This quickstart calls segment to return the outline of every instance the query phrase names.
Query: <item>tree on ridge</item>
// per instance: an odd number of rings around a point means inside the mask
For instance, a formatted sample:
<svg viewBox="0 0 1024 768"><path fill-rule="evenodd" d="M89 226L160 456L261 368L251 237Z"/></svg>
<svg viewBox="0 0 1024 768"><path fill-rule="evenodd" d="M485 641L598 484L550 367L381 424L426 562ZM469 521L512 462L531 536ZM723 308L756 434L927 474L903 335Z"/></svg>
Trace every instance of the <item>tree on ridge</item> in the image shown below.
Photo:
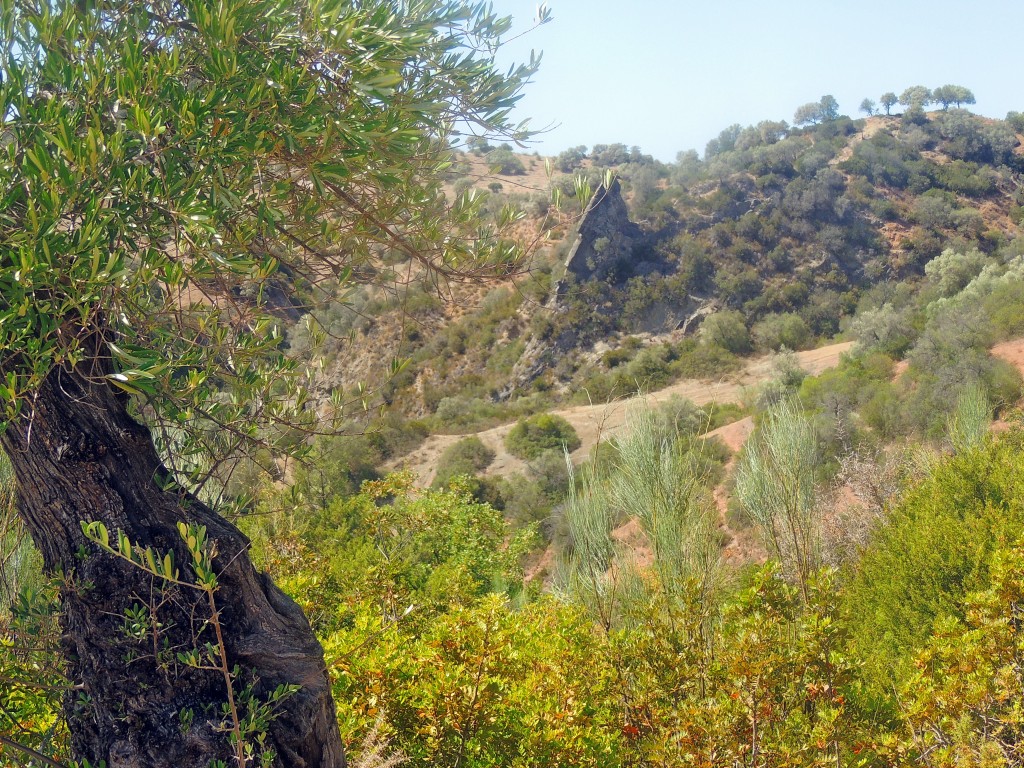
<svg viewBox="0 0 1024 768"><path fill-rule="evenodd" d="M923 86L918 85L909 87L902 92L899 97L899 102L912 111L921 111L926 106L932 102L933 98L931 90Z"/></svg>
<svg viewBox="0 0 1024 768"><path fill-rule="evenodd" d="M975 104L975 98L972 92L967 88L962 86L947 84L934 89L932 93L933 100L941 105L944 112L953 103L959 108L963 104Z"/></svg>
<svg viewBox="0 0 1024 768"><path fill-rule="evenodd" d="M837 101L832 95L826 94L817 102L810 102L799 107L794 114L794 123L798 125L815 124L822 122L835 120L839 115L839 106Z"/></svg>

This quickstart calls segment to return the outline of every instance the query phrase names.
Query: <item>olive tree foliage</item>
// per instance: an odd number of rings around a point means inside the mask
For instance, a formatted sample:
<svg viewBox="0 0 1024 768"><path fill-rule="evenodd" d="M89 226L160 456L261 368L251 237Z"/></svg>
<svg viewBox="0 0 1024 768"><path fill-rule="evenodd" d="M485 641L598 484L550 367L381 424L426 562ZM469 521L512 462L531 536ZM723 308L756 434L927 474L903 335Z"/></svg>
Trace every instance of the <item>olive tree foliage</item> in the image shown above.
<svg viewBox="0 0 1024 768"><path fill-rule="evenodd" d="M174 768L227 762L246 766L245 749L268 765L343 766L343 749L321 647L300 608L252 565L245 536L201 496L225 461L243 455L270 460L273 449L298 453L310 431L340 427L347 393L333 392L314 407L308 394L318 366L286 356L276 308L310 296L342 294L361 279L376 280L399 253L436 281L504 276L518 267L522 250L501 232L516 216L503 213L496 229L485 223L476 197L445 198L443 180L457 132L523 138L525 127L511 124L508 115L537 62L498 71L493 58L511 22L494 16L489 4L436 0L164 0L136 3L0 0L0 435L19 485L19 513L49 570L69 577L60 583L61 644L73 686L63 697L72 756L82 762ZM155 647L150 656L134 656L136 639L109 627L147 593L144 639ZM185 590L201 603L154 597L158 577L163 591ZM310 339L325 336L310 311ZM205 647L218 664L196 660ZM157 652L157 630L169 650Z"/></svg>
<svg viewBox="0 0 1024 768"><path fill-rule="evenodd" d="M879 97L879 103L884 110L887 116L891 114L891 108L900 101L894 92L886 92Z"/></svg>
<svg viewBox="0 0 1024 768"><path fill-rule="evenodd" d="M31 412L33 393L52 369L73 366L137 396L138 412L156 427L181 478L210 463L205 457L231 454L247 443L283 433L282 425L312 428L315 419L304 390L312 371L281 354L281 332L266 299L273 285L349 287L386 250L403 253L442 279L485 277L513 270L521 253L510 240L480 226L479 198L444 199L441 174L451 138L458 130L522 138L526 125L511 125L508 114L538 61L499 74L492 58L511 20L496 18L485 3L447 2L228 0L214 5L175 0L128 4L5 0L0 18L0 118L5 139L0 154L0 369L0 403L5 421Z"/></svg>
<svg viewBox="0 0 1024 768"><path fill-rule="evenodd" d="M877 105L875 101L869 98L864 98L859 106L859 110L863 112L869 117L875 114Z"/></svg>
<svg viewBox="0 0 1024 768"><path fill-rule="evenodd" d="M834 120L839 116L839 107L838 102L832 95L826 94L817 102L810 102L799 107L794 114L794 123L798 125L814 124Z"/></svg>
<svg viewBox="0 0 1024 768"><path fill-rule="evenodd" d="M816 483L820 457L817 433L814 423L794 399L782 399L769 410L754 436L746 445L737 466L734 492L741 507L758 529L772 552L779 559L806 596L809 580L821 562L821 531Z"/></svg>
<svg viewBox="0 0 1024 768"><path fill-rule="evenodd" d="M947 84L936 88L932 91L932 96L933 100L941 105L943 110L947 110L950 105L955 105L958 109L963 105L970 105L976 102L973 92L969 89L963 86Z"/></svg>
<svg viewBox="0 0 1024 768"><path fill-rule="evenodd" d="M905 105L909 110L916 111L923 110L924 107L933 102L933 96L931 90L924 86L910 86L902 92L899 97L899 103Z"/></svg>

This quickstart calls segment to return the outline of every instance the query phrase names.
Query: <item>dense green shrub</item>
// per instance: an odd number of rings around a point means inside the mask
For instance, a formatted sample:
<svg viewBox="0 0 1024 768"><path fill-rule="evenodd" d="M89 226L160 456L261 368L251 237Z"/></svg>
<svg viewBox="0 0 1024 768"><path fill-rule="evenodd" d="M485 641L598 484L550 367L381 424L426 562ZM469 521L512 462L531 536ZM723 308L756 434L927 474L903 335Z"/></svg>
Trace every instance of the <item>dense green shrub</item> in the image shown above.
<svg viewBox="0 0 1024 768"><path fill-rule="evenodd" d="M989 168L983 168L974 163L970 163L959 160L955 160L950 163L938 166L935 173L936 183L949 191L973 197L983 197L994 193L997 189L998 175Z"/></svg>
<svg viewBox="0 0 1024 768"><path fill-rule="evenodd" d="M1018 754L1024 720L1019 703L1024 684L1024 669L1020 666L1019 600L1024 588L1024 552L1019 545L1002 547L993 557L991 587L967 597L963 617L947 616L936 622L936 631L914 658L914 672L896 692L903 709L907 732L919 735L918 748L929 755L929 762L935 766L985 765L993 761L997 764L1013 764L1006 757Z"/></svg>
<svg viewBox="0 0 1024 768"><path fill-rule="evenodd" d="M525 174L525 168L520 158L511 151L503 148L496 148L487 155L487 162L489 167L493 169L498 173L504 175L520 175Z"/></svg>
<svg viewBox="0 0 1024 768"><path fill-rule="evenodd" d="M927 324L908 355L910 366L906 376L900 380L904 401L903 412L909 423L921 434L937 438L943 436L949 415L953 413L960 393L969 386L980 385L991 403L1001 406L1012 404L1020 397L1022 383L1019 372L1005 361L992 357L988 350L995 340L994 329L978 296L969 296L982 278L978 278L956 297L933 302L927 309L929 317Z"/></svg>
<svg viewBox="0 0 1024 768"><path fill-rule="evenodd" d="M740 312L732 310L726 310L713 313L706 318L701 325L700 330L701 339L707 343L716 345L731 353L740 355L749 353L752 349L751 338L743 316Z"/></svg>
<svg viewBox="0 0 1024 768"><path fill-rule="evenodd" d="M665 344L657 347L647 347L640 351L628 365L625 372L635 383L635 389L646 391L661 388L671 380L671 360L673 356L673 350Z"/></svg>
<svg viewBox="0 0 1024 768"><path fill-rule="evenodd" d="M945 615L963 617L963 601L968 592L987 588L992 553L1000 544L1016 541L1024 531L1024 464L1021 460L1021 435L1014 436L947 459L939 465L889 513L886 523L878 529L851 576L846 593L851 613L859 618L852 628L858 654L868 660L876 684L887 686L894 670L932 631L936 618Z"/></svg>
<svg viewBox="0 0 1024 768"><path fill-rule="evenodd" d="M571 452L581 446L581 440L572 425L562 417L550 414L542 413L520 420L510 431L505 439L505 446L513 455L525 459L535 459L547 450L562 448Z"/></svg>
<svg viewBox="0 0 1024 768"><path fill-rule="evenodd" d="M716 379L726 374L736 372L742 368L743 363L736 355L718 346L701 344L695 338L687 338L673 348L670 372L673 378Z"/></svg>
<svg viewBox="0 0 1024 768"><path fill-rule="evenodd" d="M380 478L378 468L386 461L408 453L422 443L428 433L426 425L418 420L407 421L394 412L390 412L368 424L352 423L346 426L352 434L319 437L314 444L309 461L299 465L295 474L295 486L321 507L335 496L351 496L357 492L363 482Z"/></svg>
<svg viewBox="0 0 1024 768"><path fill-rule="evenodd" d="M992 325L992 329L996 339L1003 340L1024 334L1024 281L1017 280L1003 283L993 287L992 292L983 298L983 308Z"/></svg>
<svg viewBox="0 0 1024 768"><path fill-rule="evenodd" d="M942 193L938 190L930 190L930 192L922 195L916 199L912 206L911 214L914 221L926 227L933 229L940 229L953 227L955 223L954 213L958 206L955 197L949 193Z"/></svg>
<svg viewBox="0 0 1024 768"><path fill-rule="evenodd" d="M504 515L517 526L535 522L540 524L540 533L549 541L554 530L550 516L553 507L564 499L570 480L564 453L560 448L547 450L529 462L525 474L515 474L501 478L497 486L502 498Z"/></svg>
<svg viewBox="0 0 1024 768"><path fill-rule="evenodd" d="M939 297L947 297L955 295L965 288L982 270L991 261L976 248L963 253L952 248L948 248L925 265L925 274L938 293Z"/></svg>
<svg viewBox="0 0 1024 768"><path fill-rule="evenodd" d="M768 351L777 351L784 347L794 351L804 349L812 342L813 338L805 320L795 313L782 313L768 315L754 325L752 332L753 338L760 349Z"/></svg>
<svg viewBox="0 0 1024 768"><path fill-rule="evenodd" d="M636 353L636 349L620 348L609 350L602 354L601 361L606 368L611 369L619 366L632 360Z"/></svg>
<svg viewBox="0 0 1024 768"><path fill-rule="evenodd" d="M500 418L502 414L501 407L497 404L481 398L467 397L459 395L440 398L434 414L434 418L440 430L457 431L489 423Z"/></svg>
<svg viewBox="0 0 1024 768"><path fill-rule="evenodd" d="M803 380L800 390L801 400L810 407L835 412L856 412L871 400L879 389L890 387L894 369L894 360L889 356L877 351L865 351L855 354L844 355L836 367Z"/></svg>
<svg viewBox="0 0 1024 768"><path fill-rule="evenodd" d="M493 461L496 455L494 451L486 446L477 436L471 436L458 441L444 450L438 460L433 487L445 487L453 477L461 475L475 475L485 470Z"/></svg>
<svg viewBox="0 0 1024 768"><path fill-rule="evenodd" d="M666 344L643 348L629 363L616 365L611 371L599 371L591 373L581 380L577 386L574 401L587 403L610 402L614 399L657 390L680 378L703 379L715 379L742 368L742 359L717 345L703 343L690 336L675 345Z"/></svg>
<svg viewBox="0 0 1024 768"><path fill-rule="evenodd" d="M296 487L301 489L319 504L325 505L331 497L352 495L357 492L364 481L378 479L379 475L376 468L382 461L382 456L365 435L322 437L316 442L310 462L299 467L296 473Z"/></svg>

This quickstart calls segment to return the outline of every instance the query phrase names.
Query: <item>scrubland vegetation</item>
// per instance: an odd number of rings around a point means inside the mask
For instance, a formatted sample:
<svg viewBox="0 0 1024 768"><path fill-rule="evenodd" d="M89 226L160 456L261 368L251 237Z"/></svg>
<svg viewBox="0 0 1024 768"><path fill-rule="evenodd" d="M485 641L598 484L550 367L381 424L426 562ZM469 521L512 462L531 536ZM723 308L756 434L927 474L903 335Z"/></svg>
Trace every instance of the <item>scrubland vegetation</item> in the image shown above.
<svg viewBox="0 0 1024 768"><path fill-rule="evenodd" d="M893 359L867 344L831 372L808 379L781 371L735 471L736 521L761 535L768 562L724 562L724 535L710 491L723 480L728 451L701 437L711 425L706 413L682 401L632 413L628 431L546 491L534 480L545 520L509 514L479 500L471 478L491 460L479 440L467 437L443 457L444 475L464 474L429 490L416 489L408 476L324 484L330 464L303 470L288 489L264 488L246 525L255 559L301 604L325 648L344 740L355 749L371 731L415 765L682 765L687 764L824 765L1016 765L1021 685L1016 617L1024 570L1024 431L987 436L992 407L983 384L961 392L940 429L917 418L916 396L900 387L922 387L911 368L893 382ZM10 517L5 522L5 642L1 649L3 731L59 757L65 737L58 706L62 685L49 587ZM561 452L543 453L550 436L566 439L556 420L534 418L516 439L565 466ZM883 393L898 416L877 426L868 405ZM880 427L893 423L917 448L894 447ZM967 357L952 378L984 382L984 372L968 370L979 357ZM837 503L834 490L842 484L857 500ZM629 522L640 534L626 538L618 531ZM126 615L121 632L136 632Z"/></svg>
<svg viewBox="0 0 1024 768"><path fill-rule="evenodd" d="M492 191L457 161L449 171L454 182L465 181L487 199L484 209L496 222L506 204L520 205L551 242L537 254L529 277L495 288L451 319L413 288L409 298L394 297L407 330L396 352L409 363L385 390L384 401L412 418L427 419L438 413L438 427L470 431L538 412L570 398L600 402L641 390L655 389L676 378L714 378L739 368L737 355L812 348L843 333L880 332L889 321L888 355L903 356L897 332L916 334L921 328L903 328L900 303L928 278L933 300L960 289L986 266L989 281L1015 266L1020 247L1014 240L1021 221L1020 158L1015 112L1002 121L979 118L948 99L958 86L935 89L910 88L888 105L904 104L903 114L874 114L858 121L827 110L810 122L765 121L753 126L729 126L700 153L680 151L675 163L664 163L623 144L574 147L552 161L553 176L543 183L559 190L559 208L551 206L549 189ZM573 172L595 189L608 170L621 180L632 220L641 222L645 238L630 257L610 266L600 280L563 285L558 311L545 307L573 242L573 217L583 210ZM509 378L535 350L530 342L557 343L563 351L522 388L509 390ZM360 319L367 339L380 338L372 329L392 330L387 309L373 305L367 313L360 298L347 316ZM1007 333L1014 322L993 295L984 311ZM928 269L952 269L945 278L925 274L926 266L948 251L959 255ZM481 162L499 150L477 141L468 156ZM874 313L876 329L850 326L855 316ZM700 309L699 334L677 332ZM594 346L610 347L594 365ZM943 109L924 113L931 102Z"/></svg>
<svg viewBox="0 0 1024 768"><path fill-rule="evenodd" d="M170 416L194 431L188 443L170 426L160 432L160 496L191 509L226 498L241 542L227 566L248 556L264 572L257 588L278 607L288 602L271 588L268 576L299 604L322 646L342 739L357 766L1023 766L1024 425L1020 366L991 353L998 344L1024 336L1024 217L1020 113L988 121L959 108L975 100L961 86L917 87L863 101L866 120L850 120L830 95L801 106L790 125L772 120L723 132L665 164L622 144L570 148L552 160L551 190L523 191L517 181L545 164L506 145L469 140L454 154L426 130L421 142L386 147L362 162L391 212L389 174L376 170L420 158L403 187L459 214L467 233L438 231L426 208L412 235L428 243L474 242L419 268L371 213L353 217L373 246L339 292L299 275L290 280L296 303L259 304L276 268L240 247L233 273L251 276L220 298L268 309L248 348L230 336L207 306L198 315L222 347L173 336L181 357L166 362L148 336L118 359L121 411L147 419L163 383L185 387ZM259 671L229 665L223 631L249 621L220 593L207 526L175 518L182 542L130 540L116 525L79 520L85 539L46 572L18 514L14 472L0 457L0 763L27 766L72 764L72 723L91 736L92 693L70 673L73 621L58 618L69 602L96 600L96 584L73 573L100 553L138 579L117 609L94 614L128 683L133 664L154 666L178 692L206 672L226 702L192 701L159 721L175 745L203 736L245 765L282 764L265 739L301 686L284 683L261 693ZM568 456L585 444L559 409L654 391L677 379L727 379L755 356L773 356L770 379L744 392L741 403L702 406L677 398L631 409L626 426L580 461ZM614 170L640 223L642 244L599 279L576 282L563 268L584 194ZM303 419L234 432L201 410L208 400L229 416L264 406L291 381L303 395L287 400ZM109 315L93 298L124 288L96 263L76 305L104 340ZM451 440L426 488L395 468L432 434ZM507 243L480 235L478 224L550 238L527 276ZM837 367L811 377L795 363L794 352L842 338L857 342ZM85 334L40 345L38 382L81 359ZM469 299L436 276L468 262L491 281ZM533 349L554 342L566 352L520 385L514 378ZM754 432L738 451L708 433L750 416ZM254 373L237 368L229 351L266 352L279 366ZM176 316L176 297L138 277L137 295ZM506 136L504 105L533 67L487 97ZM319 436L309 425L346 397L338 428ZM114 722L133 729L136 702L105 702ZM521 471L493 473L497 449L518 458ZM201 463L209 444L225 441L230 461ZM185 278L157 255L177 291L207 275ZM496 36L506 28L479 8L475 24ZM304 461L285 463L272 448L301 446ZM475 433L512 424L499 446ZM334 164L308 186L347 179ZM66 213L56 213L45 237L65 232ZM442 72L453 39L434 41ZM26 395L10 384L1 392L25 408Z"/></svg>

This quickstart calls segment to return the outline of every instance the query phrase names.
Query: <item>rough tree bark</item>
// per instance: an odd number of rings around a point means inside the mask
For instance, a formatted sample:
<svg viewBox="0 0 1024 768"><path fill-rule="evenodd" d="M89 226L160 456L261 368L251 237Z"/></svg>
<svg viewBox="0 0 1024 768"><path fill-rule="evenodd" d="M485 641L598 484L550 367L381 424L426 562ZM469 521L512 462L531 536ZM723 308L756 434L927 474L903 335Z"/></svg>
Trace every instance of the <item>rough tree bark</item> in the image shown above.
<svg viewBox="0 0 1024 768"><path fill-rule="evenodd" d="M206 525L219 550L214 562L220 585L216 595L229 666L239 665L236 693L250 682L260 700L281 683L301 685L300 690L280 703L265 742L277 753L275 765L291 768L340 768L345 762L322 650L300 608L250 563L245 535L190 494L163 490L166 475L147 429L130 416L124 394L75 370L52 371L32 402L32 409L0 435L0 444L10 457L18 481L21 513L49 571L65 575L61 596L62 640L70 680L81 689L69 691L64 703L75 756L117 768L206 768L215 758L236 764L223 727L227 691L222 675L181 664L175 654L213 641L206 595L179 587L163 591L159 579L100 550L85 538L79 522L99 520L112 532L122 529L132 541L164 551L173 549L183 574L191 561L176 528L177 521ZM161 623L140 639L125 630L125 611L141 605Z"/></svg>

